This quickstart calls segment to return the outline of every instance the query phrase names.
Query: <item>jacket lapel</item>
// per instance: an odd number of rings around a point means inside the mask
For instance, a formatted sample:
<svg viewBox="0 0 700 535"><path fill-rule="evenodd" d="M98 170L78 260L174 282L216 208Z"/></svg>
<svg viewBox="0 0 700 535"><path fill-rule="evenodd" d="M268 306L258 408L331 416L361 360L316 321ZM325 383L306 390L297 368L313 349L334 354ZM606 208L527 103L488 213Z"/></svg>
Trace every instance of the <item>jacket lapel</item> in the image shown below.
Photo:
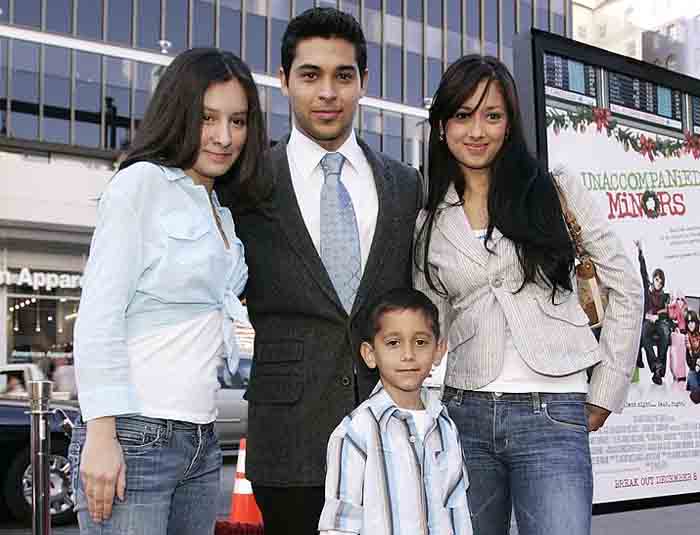
<svg viewBox="0 0 700 535"><path fill-rule="evenodd" d="M358 136L357 141L363 151L372 170L378 198L378 214L371 246L355 301L351 312L351 316L355 314L366 301L380 272L385 258L391 255L390 247L393 242L391 238L392 228L392 212L391 208L395 202L395 195L396 179L386 166L381 158L363 141Z"/></svg>
<svg viewBox="0 0 700 535"><path fill-rule="evenodd" d="M276 145L269 153L271 166L275 182L277 192L275 196L276 209L279 219L279 224L291 247L300 258L326 296L337 305L340 310L344 310L303 219L292 183L290 170L286 152L287 138Z"/></svg>
<svg viewBox="0 0 700 535"><path fill-rule="evenodd" d="M481 265L486 266L489 254L481 241L476 238L461 205L456 206L452 205L460 200L453 186L451 185L445 197L445 202L439 209L437 228L443 235L454 247L467 256ZM492 237L492 243L495 243L502 235L495 228Z"/></svg>

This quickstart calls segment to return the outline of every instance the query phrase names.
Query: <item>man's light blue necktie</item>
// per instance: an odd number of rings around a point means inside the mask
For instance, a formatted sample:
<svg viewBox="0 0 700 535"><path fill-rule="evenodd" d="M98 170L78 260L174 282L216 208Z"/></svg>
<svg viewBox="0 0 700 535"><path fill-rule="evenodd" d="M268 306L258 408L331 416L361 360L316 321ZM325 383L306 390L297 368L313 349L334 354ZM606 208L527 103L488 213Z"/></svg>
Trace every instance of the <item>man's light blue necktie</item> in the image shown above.
<svg viewBox="0 0 700 535"><path fill-rule="evenodd" d="M340 179L342 169L345 159L341 153L327 153L320 162L324 175L324 183L321 190L320 213L320 230L321 258L343 306L348 313L351 311L361 279L361 256L358 227L350 195Z"/></svg>

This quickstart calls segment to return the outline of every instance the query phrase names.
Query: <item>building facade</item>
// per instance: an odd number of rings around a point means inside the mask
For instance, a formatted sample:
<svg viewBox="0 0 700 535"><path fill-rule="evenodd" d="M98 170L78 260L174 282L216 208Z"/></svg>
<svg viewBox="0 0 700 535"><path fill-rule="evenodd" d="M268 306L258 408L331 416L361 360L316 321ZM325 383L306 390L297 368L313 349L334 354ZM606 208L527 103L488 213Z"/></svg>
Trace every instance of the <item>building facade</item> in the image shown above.
<svg viewBox="0 0 700 535"><path fill-rule="evenodd" d="M280 62L280 39L291 17L314 5L332 6L353 14L362 24L368 43L369 83L356 120L357 131L372 147L418 167L422 166L427 114L426 107L446 66L464 54L476 52L495 55L512 64L514 34L534 27L570 36L572 25L572 0L52 0L0 0L0 323L0 362L36 359L70 350L80 291L80 280L95 219L95 202L111 175L117 154L130 145L161 71L178 52L194 46L215 46L233 51L249 64L259 86L271 141L280 140L290 129L290 111L277 78Z"/></svg>
<svg viewBox="0 0 700 535"><path fill-rule="evenodd" d="M658 65L673 71L700 79L700 2L684 0L573 0L572 11L572 35L574 39L630 57Z"/></svg>

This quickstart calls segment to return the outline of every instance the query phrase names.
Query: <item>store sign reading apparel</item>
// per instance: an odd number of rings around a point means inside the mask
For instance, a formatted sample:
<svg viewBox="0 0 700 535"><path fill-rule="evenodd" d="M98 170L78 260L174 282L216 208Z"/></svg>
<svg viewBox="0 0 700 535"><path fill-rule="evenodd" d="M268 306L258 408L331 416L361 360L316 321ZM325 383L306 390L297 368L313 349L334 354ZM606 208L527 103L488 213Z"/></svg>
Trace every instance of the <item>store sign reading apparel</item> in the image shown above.
<svg viewBox="0 0 700 535"><path fill-rule="evenodd" d="M44 289L48 292L57 288L62 289L77 289L82 287L82 275L77 274L64 274L53 272L32 271L25 267L18 272L0 271L0 286L7 285L25 286L30 287L34 290Z"/></svg>

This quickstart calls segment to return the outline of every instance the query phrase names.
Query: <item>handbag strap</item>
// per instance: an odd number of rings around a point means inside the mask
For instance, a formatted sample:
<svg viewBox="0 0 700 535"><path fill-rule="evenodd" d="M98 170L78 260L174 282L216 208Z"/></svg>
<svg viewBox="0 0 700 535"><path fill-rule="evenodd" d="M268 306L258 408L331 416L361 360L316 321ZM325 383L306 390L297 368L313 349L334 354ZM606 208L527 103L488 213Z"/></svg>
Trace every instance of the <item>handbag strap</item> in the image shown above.
<svg viewBox="0 0 700 535"><path fill-rule="evenodd" d="M579 261L591 257L584 248L581 228L575 215L569 208L567 201L556 176L552 175L553 182L558 194L564 217L570 235L574 243L576 256Z"/></svg>

